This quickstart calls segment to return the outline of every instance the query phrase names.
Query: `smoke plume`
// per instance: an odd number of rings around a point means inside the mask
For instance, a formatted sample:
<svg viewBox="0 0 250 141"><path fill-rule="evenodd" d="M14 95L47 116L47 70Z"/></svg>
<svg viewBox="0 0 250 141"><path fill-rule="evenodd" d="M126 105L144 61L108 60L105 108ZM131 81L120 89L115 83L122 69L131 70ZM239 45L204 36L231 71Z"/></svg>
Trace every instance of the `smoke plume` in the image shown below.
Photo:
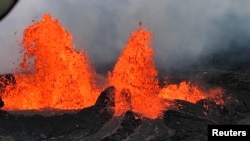
<svg viewBox="0 0 250 141"><path fill-rule="evenodd" d="M158 0L154 1L136 0L101 0L103 1L93 0L89 1L85 0L56 1L46 0L24 0L19 2L14 9L0 24L0 73L7 73L12 72L18 66L19 52L19 43L22 39L22 33L25 28L33 22L39 20L44 13L50 13L55 18L59 19L61 24L69 31L73 34L76 49L86 51L91 62L99 72L105 73L108 69L112 69L115 62L128 39L130 32L137 28L140 21L143 21L143 26L153 32L154 37L153 42L155 53L155 62L158 67L166 70L177 69L184 69L190 67L200 61L200 59L222 49L237 43L237 46L248 47L250 34L250 23L249 14L250 3L246 0L237 1L233 0Z"/></svg>

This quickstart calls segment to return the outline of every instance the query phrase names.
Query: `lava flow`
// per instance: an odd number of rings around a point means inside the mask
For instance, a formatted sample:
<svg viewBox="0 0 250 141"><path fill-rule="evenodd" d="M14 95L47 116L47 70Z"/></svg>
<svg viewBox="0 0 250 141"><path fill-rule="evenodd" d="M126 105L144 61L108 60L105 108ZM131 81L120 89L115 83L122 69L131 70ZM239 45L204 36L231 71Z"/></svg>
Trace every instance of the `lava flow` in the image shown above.
<svg viewBox="0 0 250 141"><path fill-rule="evenodd" d="M72 42L72 36L59 24L58 20L53 19L49 14L45 14L40 21L26 28L24 32L24 37L22 43L23 51L22 49L23 59L20 67L23 71L19 74L15 74L16 82L16 86L8 86L2 97L5 103L4 110L21 110L46 108L63 109L81 109L94 104L100 92L97 88L93 78L95 74L94 70L90 66L86 54L82 52L75 51ZM178 85L167 85L160 89L157 77L158 73L155 68L153 59L154 51L152 47L152 33L143 28L140 22L140 27L134 32L131 35L115 66L113 71L109 72L108 85L113 85L117 89L115 99L115 111L118 116L130 109L149 118L156 118L160 116L163 110L167 108L166 100L181 99L194 103L202 99L211 98L215 100L218 104L222 104L221 99L222 92L221 87L215 90L211 90L206 93L200 90L197 86L193 86L187 82L183 82Z"/></svg>
<svg viewBox="0 0 250 141"><path fill-rule="evenodd" d="M209 99L213 100L216 104L220 105L224 104L223 96L223 92L221 88L219 87L212 89L211 89L206 92L201 91L197 86L195 86L188 82L184 81L185 82L182 82L178 85L173 84L169 85L167 85L163 88L161 89L159 93L159 97L161 97L164 99L170 99L168 100L174 99L178 99L188 101L192 103L196 103L198 101L202 99Z"/></svg>

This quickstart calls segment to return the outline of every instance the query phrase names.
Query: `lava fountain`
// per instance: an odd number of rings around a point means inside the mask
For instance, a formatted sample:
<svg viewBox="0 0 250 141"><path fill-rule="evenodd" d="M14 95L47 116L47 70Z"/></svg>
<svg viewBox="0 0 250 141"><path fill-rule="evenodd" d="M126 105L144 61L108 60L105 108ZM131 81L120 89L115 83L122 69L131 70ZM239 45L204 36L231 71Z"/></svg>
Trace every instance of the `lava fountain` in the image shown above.
<svg viewBox="0 0 250 141"><path fill-rule="evenodd" d="M23 59L20 65L21 73L15 74L16 84L8 86L2 94L2 98L5 103L4 110L23 110L34 109L38 110L43 108L62 109L81 109L90 106L94 104L100 92L97 88L94 79L95 72L91 67L88 61L87 56L83 51L75 51L72 41L72 35L61 26L58 20L52 18L49 14L45 14L40 21L26 28L24 32L24 36L21 44ZM197 86L193 86L188 82L183 82L178 85L173 84L167 85L162 88L159 86L157 77L158 73L155 68L153 59L154 51L152 45L152 33L142 27L141 22L139 27L136 31L132 32L128 41L112 71L108 73L108 85L112 85L116 87L115 104L115 115L118 116L129 110L131 110L144 116L153 119L161 116L162 111L167 109L170 105L167 101L171 101L175 99L179 99L188 101L194 103L202 99L209 98L216 101L217 104L223 104L222 93L222 88L213 89L206 92L201 91Z"/></svg>
<svg viewBox="0 0 250 141"><path fill-rule="evenodd" d="M142 114L148 117L155 118L159 115L164 108L163 104L161 100L158 96L159 90L160 90L158 85L157 72L154 66L153 55L153 50L151 40L152 34L145 29L139 27L139 29L131 34L129 40L115 66L113 72L111 72L109 80L109 84L115 86L118 91L115 98L116 107L116 114L119 115L124 112L131 108L134 111Z"/></svg>
<svg viewBox="0 0 250 141"><path fill-rule="evenodd" d="M21 44L23 59L20 65L20 67L24 73L15 74L16 82L15 88L8 87L10 88L2 96L5 103L4 109L9 110L16 110L39 109L44 108L67 109L81 109L81 108L93 105L97 98L99 93L94 87L93 74L94 73L89 64L86 54L82 52L75 51L72 42L72 35L61 26L58 20L52 18L49 14L45 14L40 21L26 28L23 35L24 36Z"/></svg>

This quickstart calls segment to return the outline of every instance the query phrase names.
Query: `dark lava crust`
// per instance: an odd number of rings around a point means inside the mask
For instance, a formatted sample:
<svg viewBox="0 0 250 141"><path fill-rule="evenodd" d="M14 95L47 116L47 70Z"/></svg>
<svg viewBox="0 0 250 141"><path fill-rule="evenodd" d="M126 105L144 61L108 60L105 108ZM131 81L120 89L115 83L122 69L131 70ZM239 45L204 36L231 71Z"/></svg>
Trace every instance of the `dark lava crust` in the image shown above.
<svg viewBox="0 0 250 141"><path fill-rule="evenodd" d="M203 71L188 71L187 76L193 78L200 78L196 80L201 84L208 84L222 87L231 99L227 99L228 102L222 106L217 105L212 101L205 99L201 100L194 104L186 101L178 100L173 101L177 104L170 109L166 109L163 113L162 117L153 120L145 118L132 111L128 111L123 115L119 117L114 117L114 104L115 88L111 86L102 92L96 102L95 105L81 110L76 113L49 116L33 115L32 116L12 114L8 112L0 110L0 141L85 141L139 141L143 140L152 141L207 141L207 125L212 124L250 124L250 97L249 93L250 83L250 75L249 70L239 71L212 69L203 74ZM1 78L0 90L4 90L6 85L15 83L12 78L14 76L9 74ZM194 75L190 72L195 72L195 75ZM0 106L4 104L0 102Z"/></svg>

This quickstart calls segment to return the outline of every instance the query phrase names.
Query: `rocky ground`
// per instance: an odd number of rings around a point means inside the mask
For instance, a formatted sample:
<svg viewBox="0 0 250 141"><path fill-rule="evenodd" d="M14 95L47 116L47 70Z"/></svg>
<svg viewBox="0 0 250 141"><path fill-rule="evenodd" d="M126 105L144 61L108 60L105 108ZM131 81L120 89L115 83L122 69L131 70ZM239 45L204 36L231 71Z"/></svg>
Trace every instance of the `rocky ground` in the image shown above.
<svg viewBox="0 0 250 141"><path fill-rule="evenodd" d="M200 101L195 104L190 103L186 101L176 100L175 104L172 108L165 111L162 117L154 120L144 118L132 111L128 111L123 115L119 117L113 116L114 112L114 87L110 87L101 93L95 105L91 107L83 109L75 113L56 115L52 116L12 114L5 111L0 111L0 140L29 141L53 141L57 140L64 141L73 141L77 140L90 141L119 141L123 140L130 141L144 140L151 141L172 141L207 140L207 125L212 124L250 124L250 107L249 103L250 97L245 97L248 93L244 90L238 90L236 94L240 95L236 101L233 101L227 105L223 106L218 106L213 102L206 99ZM204 104L208 106L205 109Z"/></svg>
<svg viewBox="0 0 250 141"><path fill-rule="evenodd" d="M225 96L226 104L222 106L217 105L212 101L205 99L199 101L195 104L180 100L175 100L175 106L164 111L162 116L154 120L145 118L132 111L128 111L123 115L119 117L114 117L114 87L110 87L101 93L95 105L73 113L63 114L59 114L51 116L35 115L15 114L4 111L0 111L0 141L58 141L56 140L65 141L137 141L141 140L150 141L207 141L207 125L214 124L250 124L250 66L246 65L247 61L240 64L237 62L237 67L229 68L221 67L217 67L202 69L191 69L181 73L184 75L170 75L177 80L171 82L176 82L182 80L191 80L203 86L221 86L225 91ZM215 62L220 65L220 60Z"/></svg>

